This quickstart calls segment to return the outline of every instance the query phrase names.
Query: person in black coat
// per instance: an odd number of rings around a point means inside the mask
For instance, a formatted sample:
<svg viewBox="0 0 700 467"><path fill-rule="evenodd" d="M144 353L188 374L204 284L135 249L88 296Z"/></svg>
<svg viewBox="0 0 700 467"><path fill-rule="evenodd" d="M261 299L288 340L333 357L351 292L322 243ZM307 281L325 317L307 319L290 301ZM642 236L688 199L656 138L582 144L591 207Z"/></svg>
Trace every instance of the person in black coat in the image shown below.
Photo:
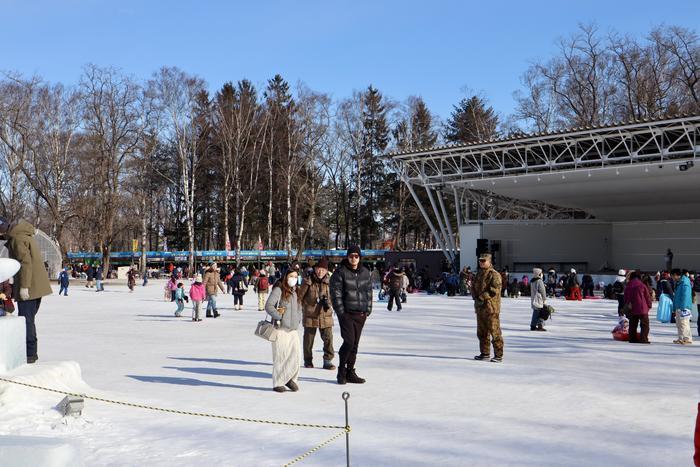
<svg viewBox="0 0 700 467"><path fill-rule="evenodd" d="M337 378L338 384L355 383L360 384L366 382L356 374L355 365L361 334L366 320L372 311L372 287L370 273L368 269L361 265L361 249L357 246L351 246L347 252L347 256L331 277L330 286L330 294L333 308L337 314L343 340L343 343L339 351L339 362Z"/></svg>
<svg viewBox="0 0 700 467"><path fill-rule="evenodd" d="M582 292L583 298L590 297L594 297L594 282L592 276L588 274L584 274L582 278L582 282L581 284L582 288Z"/></svg>
<svg viewBox="0 0 700 467"><path fill-rule="evenodd" d="M390 312L392 309L392 302L396 302L397 311L401 311L402 307L401 293L403 288L403 284L405 275L401 267L397 267L389 274L387 280L388 280L389 290L388 304L387 308Z"/></svg>
<svg viewBox="0 0 700 467"><path fill-rule="evenodd" d="M95 285L93 283L94 279L94 269L92 265L88 265L86 272L87 280L85 287L90 288L91 288Z"/></svg>
<svg viewBox="0 0 700 467"><path fill-rule="evenodd" d="M247 285L246 280L244 276L240 270L236 268L228 282L232 290L232 293L234 297L234 309L239 310L243 310L243 297L247 290Z"/></svg>

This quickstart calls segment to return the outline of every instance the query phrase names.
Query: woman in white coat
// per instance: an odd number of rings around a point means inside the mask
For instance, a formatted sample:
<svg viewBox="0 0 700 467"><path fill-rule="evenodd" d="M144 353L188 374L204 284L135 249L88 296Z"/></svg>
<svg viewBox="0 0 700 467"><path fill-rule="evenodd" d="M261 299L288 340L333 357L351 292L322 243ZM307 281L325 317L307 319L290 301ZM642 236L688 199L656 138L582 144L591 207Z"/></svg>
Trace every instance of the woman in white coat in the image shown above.
<svg viewBox="0 0 700 467"><path fill-rule="evenodd" d="M297 382L301 360L300 341L298 330L302 320L302 310L297 298L297 292L298 274L293 268L289 268L284 276L276 283L269 296L265 305L265 310L277 324L276 339L272 343L273 367L272 375L273 383L273 390L277 392L285 392L287 388L292 391L298 391Z"/></svg>

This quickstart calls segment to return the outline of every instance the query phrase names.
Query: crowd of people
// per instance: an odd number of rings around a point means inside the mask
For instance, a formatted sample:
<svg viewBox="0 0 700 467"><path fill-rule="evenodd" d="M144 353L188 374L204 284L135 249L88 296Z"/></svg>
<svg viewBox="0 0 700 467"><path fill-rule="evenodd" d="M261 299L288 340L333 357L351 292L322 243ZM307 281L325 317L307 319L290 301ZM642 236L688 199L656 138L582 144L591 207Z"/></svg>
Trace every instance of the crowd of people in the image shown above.
<svg viewBox="0 0 700 467"><path fill-rule="evenodd" d="M424 290L430 294L471 295L475 309L480 353L473 358L497 363L503 360L504 344L500 326L501 298L530 296L530 331L544 332L544 324L554 310L550 301L556 297L577 301L597 295L617 300L618 324L613 331L614 338L632 343L649 344L650 321L649 312L658 301L657 320L676 323L678 336L673 342L680 345L693 344L690 322L694 308L700 311L695 295L700 293L700 278L694 272L675 268L651 274L633 270L620 270L612 284L594 283L592 275L582 274L581 281L575 268L559 275L554 269L533 268L532 273L513 278L507 267L498 272L493 266L491 254L481 254L476 274L468 266L457 274L446 272L432 279L425 268L417 272L414 265L395 264L385 268L363 266L360 247L351 246L341 264L336 267L325 257L306 267L297 262L279 267L270 261L264 267L228 266L220 267L214 262L200 266L189 281L186 269L169 265L169 277L164 289L164 298L175 304L174 317L182 317L186 303L192 302L192 322L221 316L217 303L219 293L233 295L234 309L239 312L250 287L257 297L257 310L266 312L275 325L277 337L272 343L273 367L273 389L277 392L298 391L299 360L307 368L314 368L313 349L316 334L320 334L323 348L322 369L337 371L337 384L366 382L356 372L357 353L363 328L372 310L373 290L378 288L380 300L387 300L387 311L401 311L409 293ZM34 238L34 227L23 221L11 226L0 218L0 234L6 238L9 251L22 265L12 284L8 280L0 285L0 308L11 313L16 299L20 316L25 316L27 328L27 355L29 364L37 361L37 340L34 320L43 296L51 293L47 272ZM58 275L59 295L67 296L71 279L83 275L86 288L103 291L103 271L99 264L85 264L64 268ZM338 366L334 365L335 354L333 334L334 315L338 321L343 342L339 350ZM126 271L127 286L130 292L134 291L139 271L133 266ZM299 336L299 328L303 326L303 336Z"/></svg>

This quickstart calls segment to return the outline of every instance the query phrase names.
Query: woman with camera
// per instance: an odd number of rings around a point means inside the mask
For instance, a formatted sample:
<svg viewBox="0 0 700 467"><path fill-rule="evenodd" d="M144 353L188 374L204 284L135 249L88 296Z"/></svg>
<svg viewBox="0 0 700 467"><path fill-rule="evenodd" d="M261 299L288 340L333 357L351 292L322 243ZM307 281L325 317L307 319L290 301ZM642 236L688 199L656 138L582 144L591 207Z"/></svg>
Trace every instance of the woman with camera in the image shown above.
<svg viewBox="0 0 700 467"><path fill-rule="evenodd" d="M298 391L297 381L299 372L300 348L299 336L297 331L301 322L302 314L296 291L298 275L294 269L289 268L283 278L276 283L266 302L265 310L272 318L276 324L276 338L272 343L273 368L272 372L273 390L277 392L285 392L287 388L292 391Z"/></svg>
<svg viewBox="0 0 700 467"><path fill-rule="evenodd" d="M337 369L332 362L334 357L333 340L333 312L329 298L329 286L330 278L328 272L329 260L324 257L314 266L312 274L301 285L298 293L303 312L304 335L303 340L304 364L305 368L313 368L313 345L317 329L320 329L320 333L323 344L323 368L329 370Z"/></svg>

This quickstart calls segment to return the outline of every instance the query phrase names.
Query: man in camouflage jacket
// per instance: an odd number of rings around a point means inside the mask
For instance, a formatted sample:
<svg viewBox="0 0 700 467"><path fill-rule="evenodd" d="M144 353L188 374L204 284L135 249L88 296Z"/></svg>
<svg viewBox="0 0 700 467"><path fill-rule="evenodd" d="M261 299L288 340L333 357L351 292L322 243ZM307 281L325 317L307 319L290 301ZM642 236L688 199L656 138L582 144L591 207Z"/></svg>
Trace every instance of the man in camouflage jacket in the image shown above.
<svg viewBox="0 0 700 467"><path fill-rule="evenodd" d="M477 323L477 334L480 345L480 355L475 356L475 360L487 360L490 356L490 350L489 335L494 348L494 357L491 362L501 362L503 355L503 340L501 332L499 319L501 300L501 276L492 266L490 254L482 254L479 258L479 271L472 284L471 293L474 300Z"/></svg>

